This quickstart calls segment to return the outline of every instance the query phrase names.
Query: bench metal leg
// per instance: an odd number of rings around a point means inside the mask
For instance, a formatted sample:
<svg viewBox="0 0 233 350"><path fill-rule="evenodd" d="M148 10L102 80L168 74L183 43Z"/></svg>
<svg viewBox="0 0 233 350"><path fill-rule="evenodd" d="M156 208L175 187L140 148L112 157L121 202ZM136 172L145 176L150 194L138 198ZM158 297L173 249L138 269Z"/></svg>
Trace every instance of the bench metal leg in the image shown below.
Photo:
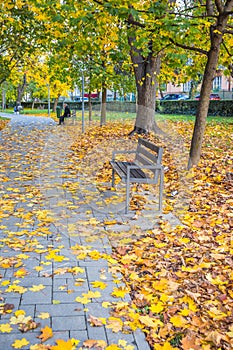
<svg viewBox="0 0 233 350"><path fill-rule="evenodd" d="M160 176L159 191L159 211L162 212L162 208L163 194L163 190L164 174L163 169L161 169L160 172Z"/></svg>
<svg viewBox="0 0 233 350"><path fill-rule="evenodd" d="M112 187L115 187L115 171L113 167L112 170Z"/></svg>
<svg viewBox="0 0 233 350"><path fill-rule="evenodd" d="M127 181L126 183L126 202L125 213L127 214L129 209L130 195L130 185Z"/></svg>
<svg viewBox="0 0 233 350"><path fill-rule="evenodd" d="M127 167L127 172L126 187L126 204L125 213L127 214L129 209L130 195L130 171Z"/></svg>

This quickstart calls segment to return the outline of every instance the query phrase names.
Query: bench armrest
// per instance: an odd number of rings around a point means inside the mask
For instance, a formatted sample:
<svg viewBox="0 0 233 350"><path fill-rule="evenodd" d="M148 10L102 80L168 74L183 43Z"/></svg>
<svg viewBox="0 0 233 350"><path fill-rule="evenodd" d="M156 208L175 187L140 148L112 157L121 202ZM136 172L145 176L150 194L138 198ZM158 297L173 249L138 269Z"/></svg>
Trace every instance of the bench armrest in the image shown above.
<svg viewBox="0 0 233 350"><path fill-rule="evenodd" d="M112 161L116 160L115 159L115 157L118 153L118 155L121 154L131 154L136 153L136 150L116 150L118 151L113 151L112 154Z"/></svg>

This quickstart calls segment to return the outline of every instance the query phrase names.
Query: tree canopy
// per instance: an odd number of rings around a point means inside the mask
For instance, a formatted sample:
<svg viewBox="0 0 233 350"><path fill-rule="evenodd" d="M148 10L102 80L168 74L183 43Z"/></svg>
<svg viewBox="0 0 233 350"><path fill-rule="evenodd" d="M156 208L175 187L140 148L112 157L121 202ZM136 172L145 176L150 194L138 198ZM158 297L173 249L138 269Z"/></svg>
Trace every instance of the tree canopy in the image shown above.
<svg viewBox="0 0 233 350"><path fill-rule="evenodd" d="M162 1L157 2L129 0L101 0L61 1L55 0L41 1L4 0L1 5L0 23L1 21L0 58L0 83L9 78L15 69L20 70L29 63L33 54L41 63L41 56L45 55L48 74L54 88L61 84L66 84L68 88L79 83L79 77L84 68L88 77L88 91L98 89L103 91L108 88L121 91L128 91L134 87L131 83L135 82L137 93L137 115L135 123L135 132L143 132L158 131L154 115L156 90L160 84L169 82L178 83L192 80L194 85L203 76L200 104L196 119L199 123L195 131L199 131L192 144L199 145L195 151L196 155L190 154L191 164L197 163L200 156L200 147L202 142L209 102L209 96L218 65L223 64L230 72L232 65L232 43L233 25L232 14L233 0ZM58 97L64 87L60 87L57 91ZM200 123L203 129L200 133Z"/></svg>

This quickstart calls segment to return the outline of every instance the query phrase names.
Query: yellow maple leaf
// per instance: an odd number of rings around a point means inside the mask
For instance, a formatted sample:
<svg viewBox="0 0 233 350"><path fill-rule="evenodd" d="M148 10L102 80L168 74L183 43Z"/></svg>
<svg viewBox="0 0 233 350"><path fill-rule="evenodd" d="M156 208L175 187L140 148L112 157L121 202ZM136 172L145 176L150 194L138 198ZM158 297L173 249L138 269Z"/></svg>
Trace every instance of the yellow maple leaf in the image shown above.
<svg viewBox="0 0 233 350"><path fill-rule="evenodd" d="M164 306L162 302L158 302L155 304L153 304L149 307L150 311L157 314L164 310Z"/></svg>
<svg viewBox="0 0 233 350"><path fill-rule="evenodd" d="M185 308L186 309L183 309L178 313L183 316L188 316L189 315L191 311L190 310Z"/></svg>
<svg viewBox="0 0 233 350"><path fill-rule="evenodd" d="M211 309L207 311L210 316L215 320L219 320L223 319L227 317L227 314L223 312L217 308L215 307L211 307L213 308L209 308Z"/></svg>
<svg viewBox="0 0 233 350"><path fill-rule="evenodd" d="M84 269L77 266L75 267L74 267L68 271L75 274L77 274L82 273L80 274L84 273Z"/></svg>
<svg viewBox="0 0 233 350"><path fill-rule="evenodd" d="M17 318L19 315L24 315L27 313L23 310L16 310L18 311L14 311L16 312L14 313Z"/></svg>
<svg viewBox="0 0 233 350"><path fill-rule="evenodd" d="M106 221L108 220L104 221L104 223L102 224L107 225L113 225L117 223L117 221L116 220Z"/></svg>
<svg viewBox="0 0 233 350"><path fill-rule="evenodd" d="M168 281L166 279L162 279L154 282L153 283L152 285L154 289L162 292L163 291L167 289Z"/></svg>
<svg viewBox="0 0 233 350"><path fill-rule="evenodd" d="M147 327L149 327L157 329L159 325L160 326L164 325L163 324L159 319L152 318L148 315L144 315L146 316L141 316L139 317L139 321Z"/></svg>
<svg viewBox="0 0 233 350"><path fill-rule="evenodd" d="M0 324L0 332L5 333L10 333L12 330L12 326L11 328L10 324Z"/></svg>
<svg viewBox="0 0 233 350"><path fill-rule="evenodd" d="M95 282L91 282L92 286L95 288L100 288L102 290L106 288L107 286L107 284L103 282L99 281L93 281Z"/></svg>
<svg viewBox="0 0 233 350"><path fill-rule="evenodd" d="M2 286L6 286L10 284L10 280L4 280L6 281L2 281L1 284Z"/></svg>
<svg viewBox="0 0 233 350"><path fill-rule="evenodd" d="M43 267L41 266L37 266L33 268L38 272L42 271L43 269Z"/></svg>
<svg viewBox="0 0 233 350"><path fill-rule="evenodd" d="M87 257L87 253L83 252L84 253L80 253L78 256L77 254L77 258L76 256L77 260L83 260Z"/></svg>
<svg viewBox="0 0 233 350"><path fill-rule="evenodd" d="M14 273L14 276L19 277L23 277L28 274L28 273L25 268L22 268L18 270Z"/></svg>
<svg viewBox="0 0 233 350"><path fill-rule="evenodd" d="M89 256L94 260L99 260L102 256L103 255L99 253L101 252L95 251L93 251L89 253Z"/></svg>
<svg viewBox="0 0 233 350"><path fill-rule="evenodd" d="M28 342L26 338L22 338L21 340L14 340L16 341L12 344L12 348L13 347L16 349L20 349L25 346L29 344L29 340Z"/></svg>
<svg viewBox="0 0 233 350"><path fill-rule="evenodd" d="M53 250L55 251L50 251L48 255L47 255L44 257L48 260L53 260L57 262L62 262L65 258L65 257L61 255L57 255L57 250Z"/></svg>
<svg viewBox="0 0 233 350"><path fill-rule="evenodd" d="M124 298L127 293L129 292L127 288L125 287L120 287L118 288L114 288L112 293L111 294L112 296L117 297Z"/></svg>
<svg viewBox="0 0 233 350"><path fill-rule="evenodd" d="M14 284L10 286L4 291L7 292L13 292L21 294L25 293L27 290L28 289L21 286L18 286Z"/></svg>
<svg viewBox="0 0 233 350"><path fill-rule="evenodd" d="M53 333L51 328L47 326L45 326L45 327L41 329L41 335L38 336L39 339L41 339L41 342L44 342L49 339L53 336Z"/></svg>
<svg viewBox="0 0 233 350"><path fill-rule="evenodd" d="M116 344L112 344L108 346L104 349L107 350L119 350L123 349Z"/></svg>
<svg viewBox="0 0 233 350"><path fill-rule="evenodd" d="M185 318L181 316L177 315L178 316L174 316L170 318L170 322L176 327L183 327L187 322Z"/></svg>
<svg viewBox="0 0 233 350"><path fill-rule="evenodd" d="M89 298L99 298L101 297L101 293L98 291L92 292L94 291L88 291L88 293L83 293L83 296Z"/></svg>
<svg viewBox="0 0 233 350"><path fill-rule="evenodd" d="M40 284L38 285L34 285L30 288L29 289L30 291L37 292L42 290L46 287L44 285Z"/></svg>
<svg viewBox="0 0 233 350"><path fill-rule="evenodd" d="M53 350L72 350L74 349L73 344L70 338L68 341L65 341L60 339L57 340L56 341L57 345L51 346L50 349Z"/></svg>
<svg viewBox="0 0 233 350"><path fill-rule="evenodd" d="M157 350L179 350L179 349L175 347L175 349L167 340L163 345L155 344L154 345L154 349Z"/></svg>
<svg viewBox="0 0 233 350"><path fill-rule="evenodd" d="M90 224L94 226L100 223L96 218L91 218L89 221Z"/></svg>
<svg viewBox="0 0 233 350"><path fill-rule="evenodd" d="M91 301L91 299L89 299L86 297L76 297L75 301L81 303L85 305L86 304L90 303Z"/></svg>
<svg viewBox="0 0 233 350"><path fill-rule="evenodd" d="M46 312L43 312L39 314L38 317L38 318L45 319L49 318L50 316L50 314Z"/></svg>
<svg viewBox="0 0 233 350"><path fill-rule="evenodd" d="M109 302L102 302L102 307L105 308L109 308L112 304Z"/></svg>

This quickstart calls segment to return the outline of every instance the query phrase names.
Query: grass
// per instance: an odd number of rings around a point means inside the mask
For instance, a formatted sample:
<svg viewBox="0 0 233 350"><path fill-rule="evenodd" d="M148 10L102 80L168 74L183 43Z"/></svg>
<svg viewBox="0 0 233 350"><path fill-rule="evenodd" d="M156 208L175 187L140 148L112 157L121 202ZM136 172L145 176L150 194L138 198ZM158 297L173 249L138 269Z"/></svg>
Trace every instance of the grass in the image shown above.
<svg viewBox="0 0 233 350"><path fill-rule="evenodd" d="M136 116L136 113L107 111L107 121L135 120ZM195 121L195 116L187 115L180 115L158 114L156 113L156 120L161 121L167 120L176 121L191 121L191 122ZM220 123L233 124L233 116L231 117L207 116L207 123ZM49 115L47 110L31 109L24 109L21 114L41 116L45 117ZM93 109L92 116L92 120L97 122L100 118L100 111L94 111ZM88 115L88 111L85 111L85 116L84 114L85 122L89 122ZM55 112L51 111L50 115L53 119L57 120ZM77 113L77 118L81 118L82 113L80 109ZM6 113L12 114L14 110L9 109L4 111Z"/></svg>

